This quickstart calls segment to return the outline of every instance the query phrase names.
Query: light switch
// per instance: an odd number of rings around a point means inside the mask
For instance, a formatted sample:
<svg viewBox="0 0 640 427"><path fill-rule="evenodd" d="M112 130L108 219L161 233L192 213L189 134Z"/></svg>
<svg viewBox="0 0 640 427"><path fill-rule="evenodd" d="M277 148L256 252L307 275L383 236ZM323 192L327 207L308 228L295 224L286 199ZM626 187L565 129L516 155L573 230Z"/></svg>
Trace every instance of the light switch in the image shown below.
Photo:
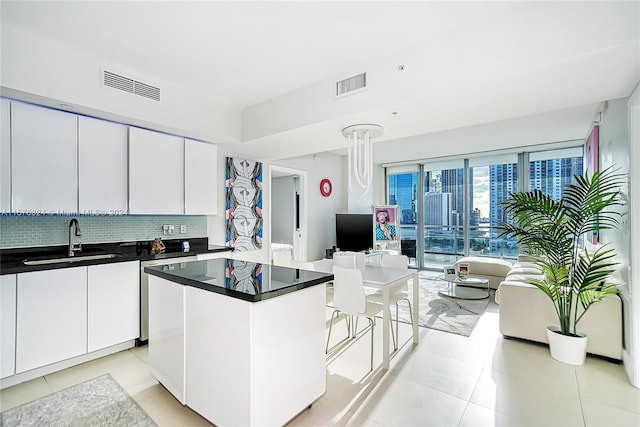
<svg viewBox="0 0 640 427"><path fill-rule="evenodd" d="M183 234L187 233L187 225L185 224L181 224L180 227L180 233Z"/></svg>

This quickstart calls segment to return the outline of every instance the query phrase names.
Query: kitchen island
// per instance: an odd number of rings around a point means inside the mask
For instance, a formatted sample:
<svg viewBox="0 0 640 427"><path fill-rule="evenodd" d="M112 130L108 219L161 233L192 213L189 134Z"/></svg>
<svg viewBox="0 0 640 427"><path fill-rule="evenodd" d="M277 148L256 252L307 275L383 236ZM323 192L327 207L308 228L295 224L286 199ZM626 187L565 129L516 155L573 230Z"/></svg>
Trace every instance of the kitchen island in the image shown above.
<svg viewBox="0 0 640 427"><path fill-rule="evenodd" d="M153 375L180 401L216 425L283 425L319 398L326 391L325 345L325 283L333 279L333 275L232 259L215 259L144 268L149 275L149 364Z"/></svg>

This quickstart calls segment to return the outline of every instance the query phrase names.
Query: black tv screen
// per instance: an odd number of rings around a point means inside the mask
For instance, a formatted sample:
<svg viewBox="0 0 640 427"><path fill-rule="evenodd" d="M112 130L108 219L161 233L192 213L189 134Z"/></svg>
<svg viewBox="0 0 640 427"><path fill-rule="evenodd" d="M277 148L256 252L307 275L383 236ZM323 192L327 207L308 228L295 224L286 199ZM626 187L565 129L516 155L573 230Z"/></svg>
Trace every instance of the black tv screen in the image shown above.
<svg viewBox="0 0 640 427"><path fill-rule="evenodd" d="M373 245L373 214L336 214L336 245L340 250L355 251L361 251L371 249Z"/></svg>

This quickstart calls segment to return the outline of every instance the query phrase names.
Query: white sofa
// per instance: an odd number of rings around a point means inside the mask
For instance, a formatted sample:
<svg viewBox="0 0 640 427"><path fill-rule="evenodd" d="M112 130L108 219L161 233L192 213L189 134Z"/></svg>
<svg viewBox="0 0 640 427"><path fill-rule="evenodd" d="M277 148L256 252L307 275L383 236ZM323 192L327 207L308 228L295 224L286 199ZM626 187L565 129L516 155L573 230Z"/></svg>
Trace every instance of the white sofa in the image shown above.
<svg viewBox="0 0 640 427"><path fill-rule="evenodd" d="M548 296L536 287L525 282L528 278L540 276L540 272L534 263L515 263L497 290L495 298L499 306L499 330L504 336L520 338L548 344L546 328L551 325L558 325L557 316L552 303ZM622 360L623 324L621 299L615 294L607 297L602 301L594 303L578 324L578 330L585 332L588 336L587 343L587 352L618 360Z"/></svg>
<svg viewBox="0 0 640 427"><path fill-rule="evenodd" d="M503 259L484 257L469 256L461 258L454 264L457 272L461 263L465 263L469 265L469 274L482 276L489 279L489 285L491 289L497 289L499 285L504 279L511 269L512 263ZM477 285L484 288L486 289L486 285Z"/></svg>

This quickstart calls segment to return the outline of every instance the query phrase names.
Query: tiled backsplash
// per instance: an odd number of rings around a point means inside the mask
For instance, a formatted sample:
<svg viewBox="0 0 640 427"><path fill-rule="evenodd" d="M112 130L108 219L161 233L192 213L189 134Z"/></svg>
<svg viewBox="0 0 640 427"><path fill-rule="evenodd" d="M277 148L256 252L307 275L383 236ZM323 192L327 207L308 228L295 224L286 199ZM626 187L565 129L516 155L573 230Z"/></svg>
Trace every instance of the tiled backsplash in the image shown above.
<svg viewBox="0 0 640 427"><path fill-rule="evenodd" d="M4 216L0 217L0 248L4 249L8 248L59 245L64 245L68 243L68 225L71 218L77 218L83 235L78 239L83 243L94 243L147 240L159 237L166 239L176 239L200 237L207 237L207 216L201 216L60 216ZM163 225L174 225L173 235L163 235ZM180 224L185 224L188 230L184 235L180 233Z"/></svg>

